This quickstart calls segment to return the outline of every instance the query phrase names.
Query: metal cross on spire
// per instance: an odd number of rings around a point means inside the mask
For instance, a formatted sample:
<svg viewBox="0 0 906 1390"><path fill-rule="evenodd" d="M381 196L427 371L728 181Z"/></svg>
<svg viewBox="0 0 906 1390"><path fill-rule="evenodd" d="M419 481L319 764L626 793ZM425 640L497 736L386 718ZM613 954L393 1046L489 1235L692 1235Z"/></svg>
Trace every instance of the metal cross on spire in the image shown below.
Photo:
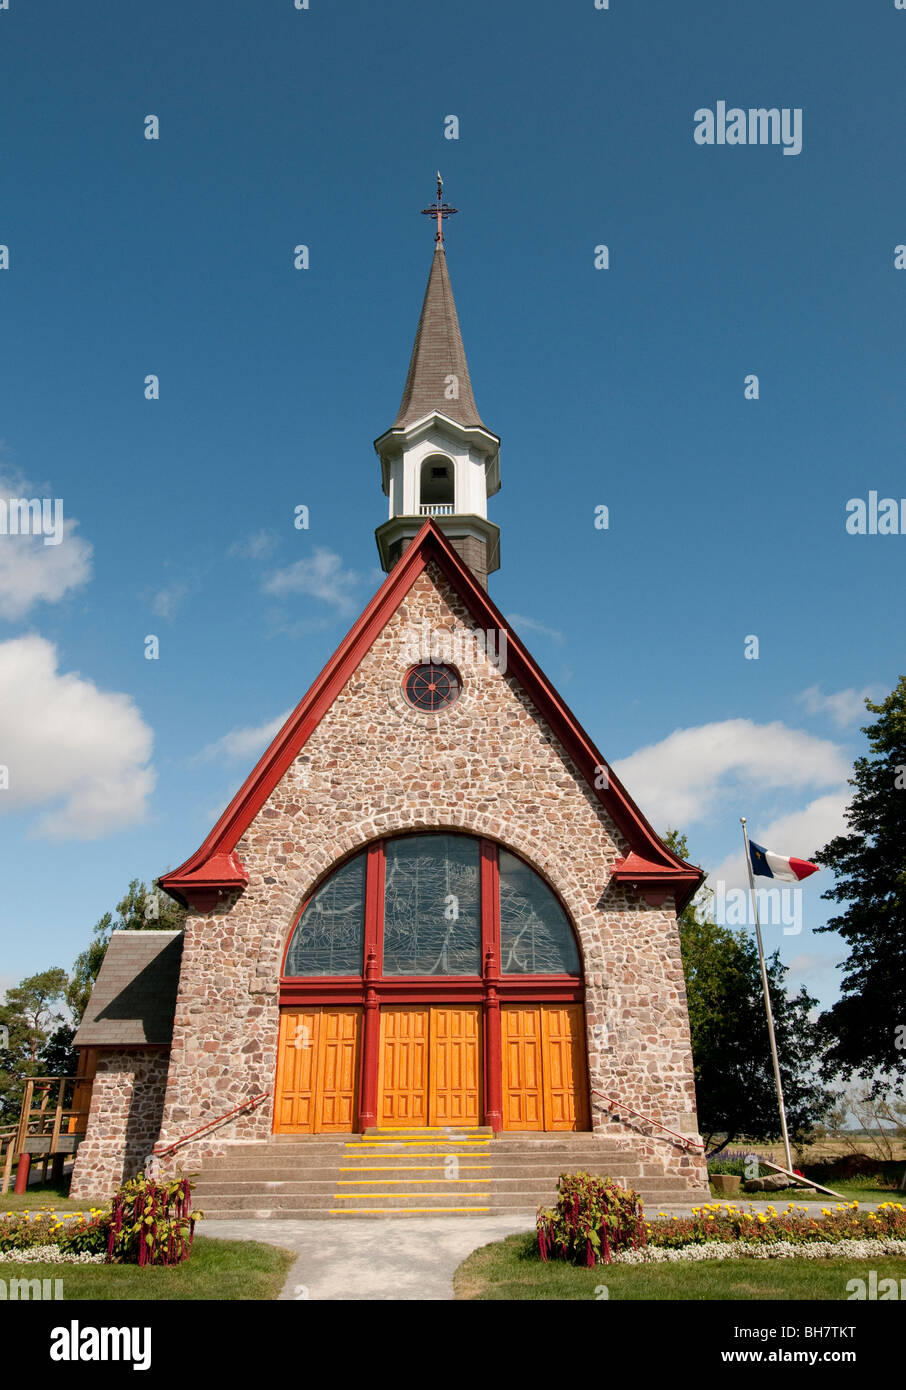
<svg viewBox="0 0 906 1390"><path fill-rule="evenodd" d="M437 191L435 204L422 210L422 215L436 217L437 223L437 230L435 236L435 243L442 245L444 241L443 228L443 221L451 215L457 213L459 210L443 202L443 181L438 170L437 175Z"/></svg>

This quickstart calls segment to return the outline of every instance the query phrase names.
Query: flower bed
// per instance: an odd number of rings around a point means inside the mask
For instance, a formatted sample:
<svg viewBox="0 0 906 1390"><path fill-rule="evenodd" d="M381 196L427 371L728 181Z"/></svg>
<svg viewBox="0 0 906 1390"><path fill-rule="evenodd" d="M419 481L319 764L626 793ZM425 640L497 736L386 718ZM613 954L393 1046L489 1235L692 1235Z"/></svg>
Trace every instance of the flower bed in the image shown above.
<svg viewBox="0 0 906 1390"><path fill-rule="evenodd" d="M906 1240L874 1237L862 1240L845 1238L837 1241L819 1240L796 1242L781 1240L768 1243L739 1240L733 1242L710 1240L678 1248L667 1248L649 1245L613 1255L613 1262L632 1264L716 1260L720 1261L747 1258L766 1259L785 1258L808 1259L842 1258L875 1259L882 1255L906 1256Z"/></svg>
<svg viewBox="0 0 906 1390"><path fill-rule="evenodd" d="M875 1241L883 1239L906 1240L906 1207L901 1203L884 1202L876 1212L860 1212L856 1202L822 1208L820 1219L809 1214L806 1208L790 1202L785 1210L779 1211L771 1205L762 1213L742 1209L732 1203L713 1203L694 1209L692 1216L667 1218L662 1212L656 1222L646 1221L646 1246L670 1250L708 1243L733 1243L741 1241L751 1245L764 1246L783 1242L799 1247L816 1241L834 1245L846 1240Z"/></svg>
<svg viewBox="0 0 906 1390"><path fill-rule="evenodd" d="M6 1250L0 1254L0 1263L19 1264L33 1263L68 1264L80 1265L85 1264L102 1264L107 1261L104 1253L92 1254L85 1252L62 1251L57 1244L40 1244L23 1248Z"/></svg>
<svg viewBox="0 0 906 1390"><path fill-rule="evenodd" d="M558 1259L589 1266L614 1261L641 1263L681 1259L803 1257L822 1258L835 1254L859 1258L882 1254L906 1255L906 1206L899 1202L883 1202L876 1211L860 1211L858 1201L823 1207L819 1218L791 1201L783 1212L772 1206L759 1213L725 1201L694 1208L689 1217L660 1213L654 1221L644 1217L638 1194L621 1188L610 1179L581 1173L560 1175L556 1208L537 1212L537 1250L542 1260Z"/></svg>
<svg viewBox="0 0 906 1390"><path fill-rule="evenodd" d="M120 1187L108 1209L97 1208L58 1217L53 1208L45 1207L38 1211L8 1212L0 1221L0 1261L21 1262L30 1259L71 1263L94 1262L149 1264L177 1264L190 1257L195 1223L201 1213L190 1213L190 1184L186 1178L170 1183L157 1183L140 1175ZM33 1253L53 1249L58 1259Z"/></svg>

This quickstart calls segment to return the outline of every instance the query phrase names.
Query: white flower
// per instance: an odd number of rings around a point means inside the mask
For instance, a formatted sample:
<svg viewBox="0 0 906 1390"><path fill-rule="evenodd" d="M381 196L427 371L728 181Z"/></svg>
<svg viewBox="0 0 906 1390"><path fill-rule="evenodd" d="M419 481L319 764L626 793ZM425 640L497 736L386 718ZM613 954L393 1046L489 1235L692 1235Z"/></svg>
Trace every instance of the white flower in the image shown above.
<svg viewBox="0 0 906 1390"><path fill-rule="evenodd" d="M75 1253L62 1252L57 1245L40 1245L27 1248L0 1252L0 1263L24 1264L28 1263L75 1264L103 1263L107 1257L102 1253L90 1254L85 1252Z"/></svg>
<svg viewBox="0 0 906 1390"><path fill-rule="evenodd" d="M875 1258L880 1254L906 1256L906 1240L893 1238L873 1239L867 1238L836 1241L812 1241L800 1244L783 1241L770 1244L740 1241L730 1242L710 1241L675 1249L647 1246L613 1255L614 1263L632 1264L736 1259L745 1258L768 1259L780 1258L819 1259L835 1257L861 1259Z"/></svg>

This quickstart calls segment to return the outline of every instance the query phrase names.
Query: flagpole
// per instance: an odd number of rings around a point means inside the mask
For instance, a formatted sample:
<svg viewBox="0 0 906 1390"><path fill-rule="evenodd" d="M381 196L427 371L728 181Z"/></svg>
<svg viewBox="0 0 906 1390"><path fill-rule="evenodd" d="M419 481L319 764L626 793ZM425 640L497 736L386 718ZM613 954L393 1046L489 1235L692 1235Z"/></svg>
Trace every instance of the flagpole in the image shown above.
<svg viewBox="0 0 906 1390"><path fill-rule="evenodd" d="M792 1171L792 1162L781 1080L766 966L760 927L756 894L750 849L745 817L740 818L744 837L745 855L752 901L768 1028L776 1090L788 1171Z"/></svg>

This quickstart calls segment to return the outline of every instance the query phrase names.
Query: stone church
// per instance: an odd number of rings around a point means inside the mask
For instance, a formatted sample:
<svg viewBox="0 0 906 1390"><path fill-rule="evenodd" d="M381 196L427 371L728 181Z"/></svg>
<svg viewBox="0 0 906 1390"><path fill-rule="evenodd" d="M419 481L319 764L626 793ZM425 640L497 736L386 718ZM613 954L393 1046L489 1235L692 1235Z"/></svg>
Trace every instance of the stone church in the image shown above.
<svg viewBox="0 0 906 1390"><path fill-rule="evenodd" d="M387 577L196 852L160 883L188 912L184 931L115 933L76 1040L92 1090L87 1130L77 1151L73 1194L103 1196L154 1158L162 1172L231 1173L239 1190L279 1173L268 1188L330 1164L390 1154L401 1179L358 1178L361 1194L330 1190L309 1212L494 1210L494 1155L544 1155L551 1171L595 1167L664 1200L706 1196L677 918L703 877L664 844L487 593L489 577L501 564L499 528L488 516L488 502L500 489L499 439L481 418L475 401L448 272L440 185L433 257L399 412L375 443L389 515L375 535ZM456 1150L488 1157L451 1202L429 1159ZM271 1200L255 1192L243 1209L261 1211Z"/></svg>

